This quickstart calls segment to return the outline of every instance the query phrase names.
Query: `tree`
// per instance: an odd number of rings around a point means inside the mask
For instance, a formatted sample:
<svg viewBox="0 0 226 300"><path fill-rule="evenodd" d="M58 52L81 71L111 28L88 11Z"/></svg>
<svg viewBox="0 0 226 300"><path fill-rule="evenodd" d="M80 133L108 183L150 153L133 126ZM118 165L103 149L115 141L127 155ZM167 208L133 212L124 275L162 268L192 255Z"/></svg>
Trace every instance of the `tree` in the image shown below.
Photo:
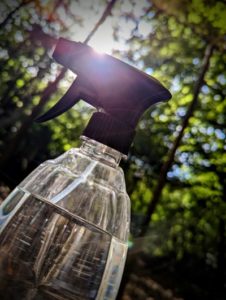
<svg viewBox="0 0 226 300"><path fill-rule="evenodd" d="M226 81L224 72L225 48L224 34L226 30L223 1L189 0L157 1L118 1L114 8L113 16L105 13L106 4L110 11L115 1L28 1L25 6L15 0L15 7L10 8L3 2L6 17L0 30L1 43L0 54L1 101L0 116L0 158L5 161L5 167L1 169L1 180L13 187L36 166L45 159L54 157L67 150L78 145L78 138L90 114L90 109L81 103L73 109L51 122L40 125L33 122L33 118L45 107L51 107L64 93L75 76L67 73L51 60L48 50L58 35L71 39L85 39L85 34L80 35L83 26L88 28L91 35L107 16L114 26L114 37L120 48L114 51L115 55L154 76L162 82L171 90L174 98L167 103L163 103L151 108L140 121L135 139L127 160L123 165L126 175L127 188L132 204L132 229L130 242L134 246L129 250L130 274L135 273L139 280L133 281L134 276L127 276L133 287L139 284L140 289L144 286L150 286L141 275L145 273L147 278L156 274L153 265L161 271L156 276L166 285L171 281L184 299L223 299L225 278L225 221L225 164L225 85ZM31 43L31 30L35 27L41 29L39 39L36 30L35 37ZM148 292L147 287L145 297L158 297ZM107 31L101 42L106 43ZM79 10L80 5L84 5L84 12ZM134 258L140 267L134 268L135 263ZM139 300L139 293L132 296ZM218 290L218 296L212 289Z"/></svg>
<svg viewBox="0 0 226 300"><path fill-rule="evenodd" d="M142 170L132 195L135 202L132 206L134 210L138 209L143 217L137 224L139 228L136 233L139 237L131 253L136 253L136 247L140 250L140 244L143 239L146 251L154 250L156 254L165 254L173 251L181 259L188 253L204 258L210 251L213 260L206 263L213 266L215 260L221 279L221 290L225 281L225 261L225 223L216 216L221 211L223 206L225 211L222 173L217 175L215 167L210 166L210 157L203 158L203 148L211 148L211 143L219 145L215 148L220 158L223 154L223 140L225 134L221 125L209 123L207 110L211 111L211 105L220 113L212 112L212 117L220 120L225 114L222 93L225 83L222 66L214 64L223 53L223 33L226 27L222 15L223 4L219 1L218 3L207 3L203 1L196 1L191 4L187 1L183 1L183 6L178 0L171 3L153 1L148 11L139 21L135 20L136 28L135 35L129 39L129 53L123 53L133 59L134 63L143 61L143 67L167 84L171 83L173 98L168 104L157 107L151 111L152 121L148 120L150 113L143 118L137 141L141 146L134 146L131 164L135 170ZM164 237L164 241L159 238L161 246L151 245L154 241L148 234L153 231L162 234L163 230L167 232L168 238ZM148 141L147 128L151 126L148 146L149 154L141 138L143 134ZM209 215L215 197L218 207L216 213L212 219ZM150 28L149 32L144 37L139 30L142 24ZM152 164L157 159L162 161L162 167L155 170ZM204 201L205 218L201 217L198 211ZM213 84L216 88L216 77L221 78L222 85L217 88L212 89ZM202 229L203 222L210 223L209 232ZM156 153L151 149L156 149L156 135L161 149ZM205 139L201 142L199 134L200 130L204 131ZM210 177L215 178L215 187L210 184ZM210 142L206 127L212 133ZM216 236L219 241L219 248L215 247ZM194 225L199 223L199 217L202 221L200 227ZM161 153L168 146L169 152ZM202 186L208 186L204 194ZM143 162L138 161L138 156L143 158ZM162 225L163 221L166 225L165 230ZM150 65L154 69L147 69ZM189 148L188 152L182 151ZM156 226L160 226L160 232ZM219 103L214 100L218 99Z"/></svg>

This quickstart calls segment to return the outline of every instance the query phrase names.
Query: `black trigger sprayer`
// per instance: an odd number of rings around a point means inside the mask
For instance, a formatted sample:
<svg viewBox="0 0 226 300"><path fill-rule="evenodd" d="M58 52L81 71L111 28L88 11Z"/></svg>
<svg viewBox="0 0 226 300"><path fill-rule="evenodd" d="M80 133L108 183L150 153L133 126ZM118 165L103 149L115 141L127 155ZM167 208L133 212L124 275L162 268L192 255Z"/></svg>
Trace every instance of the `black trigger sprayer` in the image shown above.
<svg viewBox="0 0 226 300"><path fill-rule="evenodd" d="M94 113L87 127L84 132L84 135L111 147L125 154L127 154L135 133L135 128L144 111L154 104L158 102L167 100L171 98L169 91L160 84L156 79L113 57L106 54L99 54L90 47L84 44L71 41L61 38L58 42L52 57L60 64L74 72L78 76L73 83L67 92L55 106L42 116L36 120L40 122L49 120L61 114L70 108L81 99L102 111Z"/></svg>
<svg viewBox="0 0 226 300"><path fill-rule="evenodd" d="M82 99L97 109L91 118L83 134L84 141L79 149L73 148L55 159L44 162L17 186L0 207L0 299L46 299L53 300L57 299L112 300L116 298L124 267L128 245L130 221L130 201L126 191L123 171L119 166L120 159L127 154L135 133L135 128L144 111L157 102L170 99L171 95L157 80L115 58L105 54L98 54L90 46L60 38L57 43L53 56L57 62L76 73L77 77L67 92L54 107L36 120L41 123L60 115Z"/></svg>

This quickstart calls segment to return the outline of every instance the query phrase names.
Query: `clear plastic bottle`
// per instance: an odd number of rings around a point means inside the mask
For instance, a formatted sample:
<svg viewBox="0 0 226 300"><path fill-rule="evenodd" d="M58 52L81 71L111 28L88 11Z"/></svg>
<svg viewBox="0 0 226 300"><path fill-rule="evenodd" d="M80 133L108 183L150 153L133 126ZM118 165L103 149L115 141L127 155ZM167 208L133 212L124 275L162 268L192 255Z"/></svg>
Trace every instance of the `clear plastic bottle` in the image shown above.
<svg viewBox="0 0 226 300"><path fill-rule="evenodd" d="M42 164L35 170L15 189L3 203L1 210L3 215L0 238L0 299L26 300L30 299L40 300L61 299L86 300L97 299L102 300L115 299L121 279L126 258L130 219L130 201L126 192L124 175L119 165L122 154L111 148L93 140L86 138L79 149L71 149L56 159L47 161Z"/></svg>
<svg viewBox="0 0 226 300"><path fill-rule="evenodd" d="M72 149L55 160L48 161L41 165L16 188L0 208L0 222L1 226L0 243L0 300L51 300L55 299L64 300L111 300L115 299L122 274L126 257L130 218L130 201L126 192L123 170L118 166L123 154L127 154L134 137L136 125L147 108L158 102L170 99L171 95L157 80L108 55L98 55L88 45L60 38L57 42L53 55L57 62L73 71L78 76L63 97L47 112L38 118L38 123L50 120L63 113L82 99L97 109L91 118L83 133L86 138L80 149Z"/></svg>

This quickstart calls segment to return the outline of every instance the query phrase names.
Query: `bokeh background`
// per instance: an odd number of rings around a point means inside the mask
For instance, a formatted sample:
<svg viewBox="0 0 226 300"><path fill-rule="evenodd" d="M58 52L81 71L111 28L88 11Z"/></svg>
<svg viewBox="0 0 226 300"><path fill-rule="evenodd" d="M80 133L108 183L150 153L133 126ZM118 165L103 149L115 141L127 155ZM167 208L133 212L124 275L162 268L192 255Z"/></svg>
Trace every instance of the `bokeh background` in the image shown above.
<svg viewBox="0 0 226 300"><path fill-rule="evenodd" d="M80 146L80 136L94 109L81 101L74 108L50 122L39 124L34 122L35 117L52 106L66 92L76 75L55 63L51 57L54 38L62 37L77 41L85 41L97 51L111 54L157 78L170 90L173 96L170 101L156 105L146 112L138 125L136 137L126 161L121 163L125 173L128 193L132 204L132 219L130 245L127 263L118 299L177 300L226 300L226 155L225 151L226 89L225 64L226 3L222 0L154 0L150 1L138 0L95 0L91 1L59 0L8 1L2 0L0 4L0 198L1 202L21 180L43 161L57 156L73 147Z"/></svg>

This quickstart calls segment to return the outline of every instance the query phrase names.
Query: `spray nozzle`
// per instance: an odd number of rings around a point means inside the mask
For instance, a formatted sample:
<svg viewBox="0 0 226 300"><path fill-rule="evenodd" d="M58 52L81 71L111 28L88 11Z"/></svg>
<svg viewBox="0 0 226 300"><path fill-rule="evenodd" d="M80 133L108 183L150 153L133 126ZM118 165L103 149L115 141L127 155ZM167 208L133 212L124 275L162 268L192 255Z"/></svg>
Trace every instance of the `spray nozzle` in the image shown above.
<svg viewBox="0 0 226 300"><path fill-rule="evenodd" d="M113 57L106 54L99 54L90 47L84 44L70 41L63 38L59 39L52 57L65 67L77 74L77 77L69 89L59 102L46 113L38 118L37 121L41 122L49 120L61 114L70 108L81 99L102 111L94 114L84 132L85 135L111 147L123 153L127 154L130 145L134 136L136 126L141 116L147 108L158 102L170 99L171 95L169 91L160 84L156 79Z"/></svg>

